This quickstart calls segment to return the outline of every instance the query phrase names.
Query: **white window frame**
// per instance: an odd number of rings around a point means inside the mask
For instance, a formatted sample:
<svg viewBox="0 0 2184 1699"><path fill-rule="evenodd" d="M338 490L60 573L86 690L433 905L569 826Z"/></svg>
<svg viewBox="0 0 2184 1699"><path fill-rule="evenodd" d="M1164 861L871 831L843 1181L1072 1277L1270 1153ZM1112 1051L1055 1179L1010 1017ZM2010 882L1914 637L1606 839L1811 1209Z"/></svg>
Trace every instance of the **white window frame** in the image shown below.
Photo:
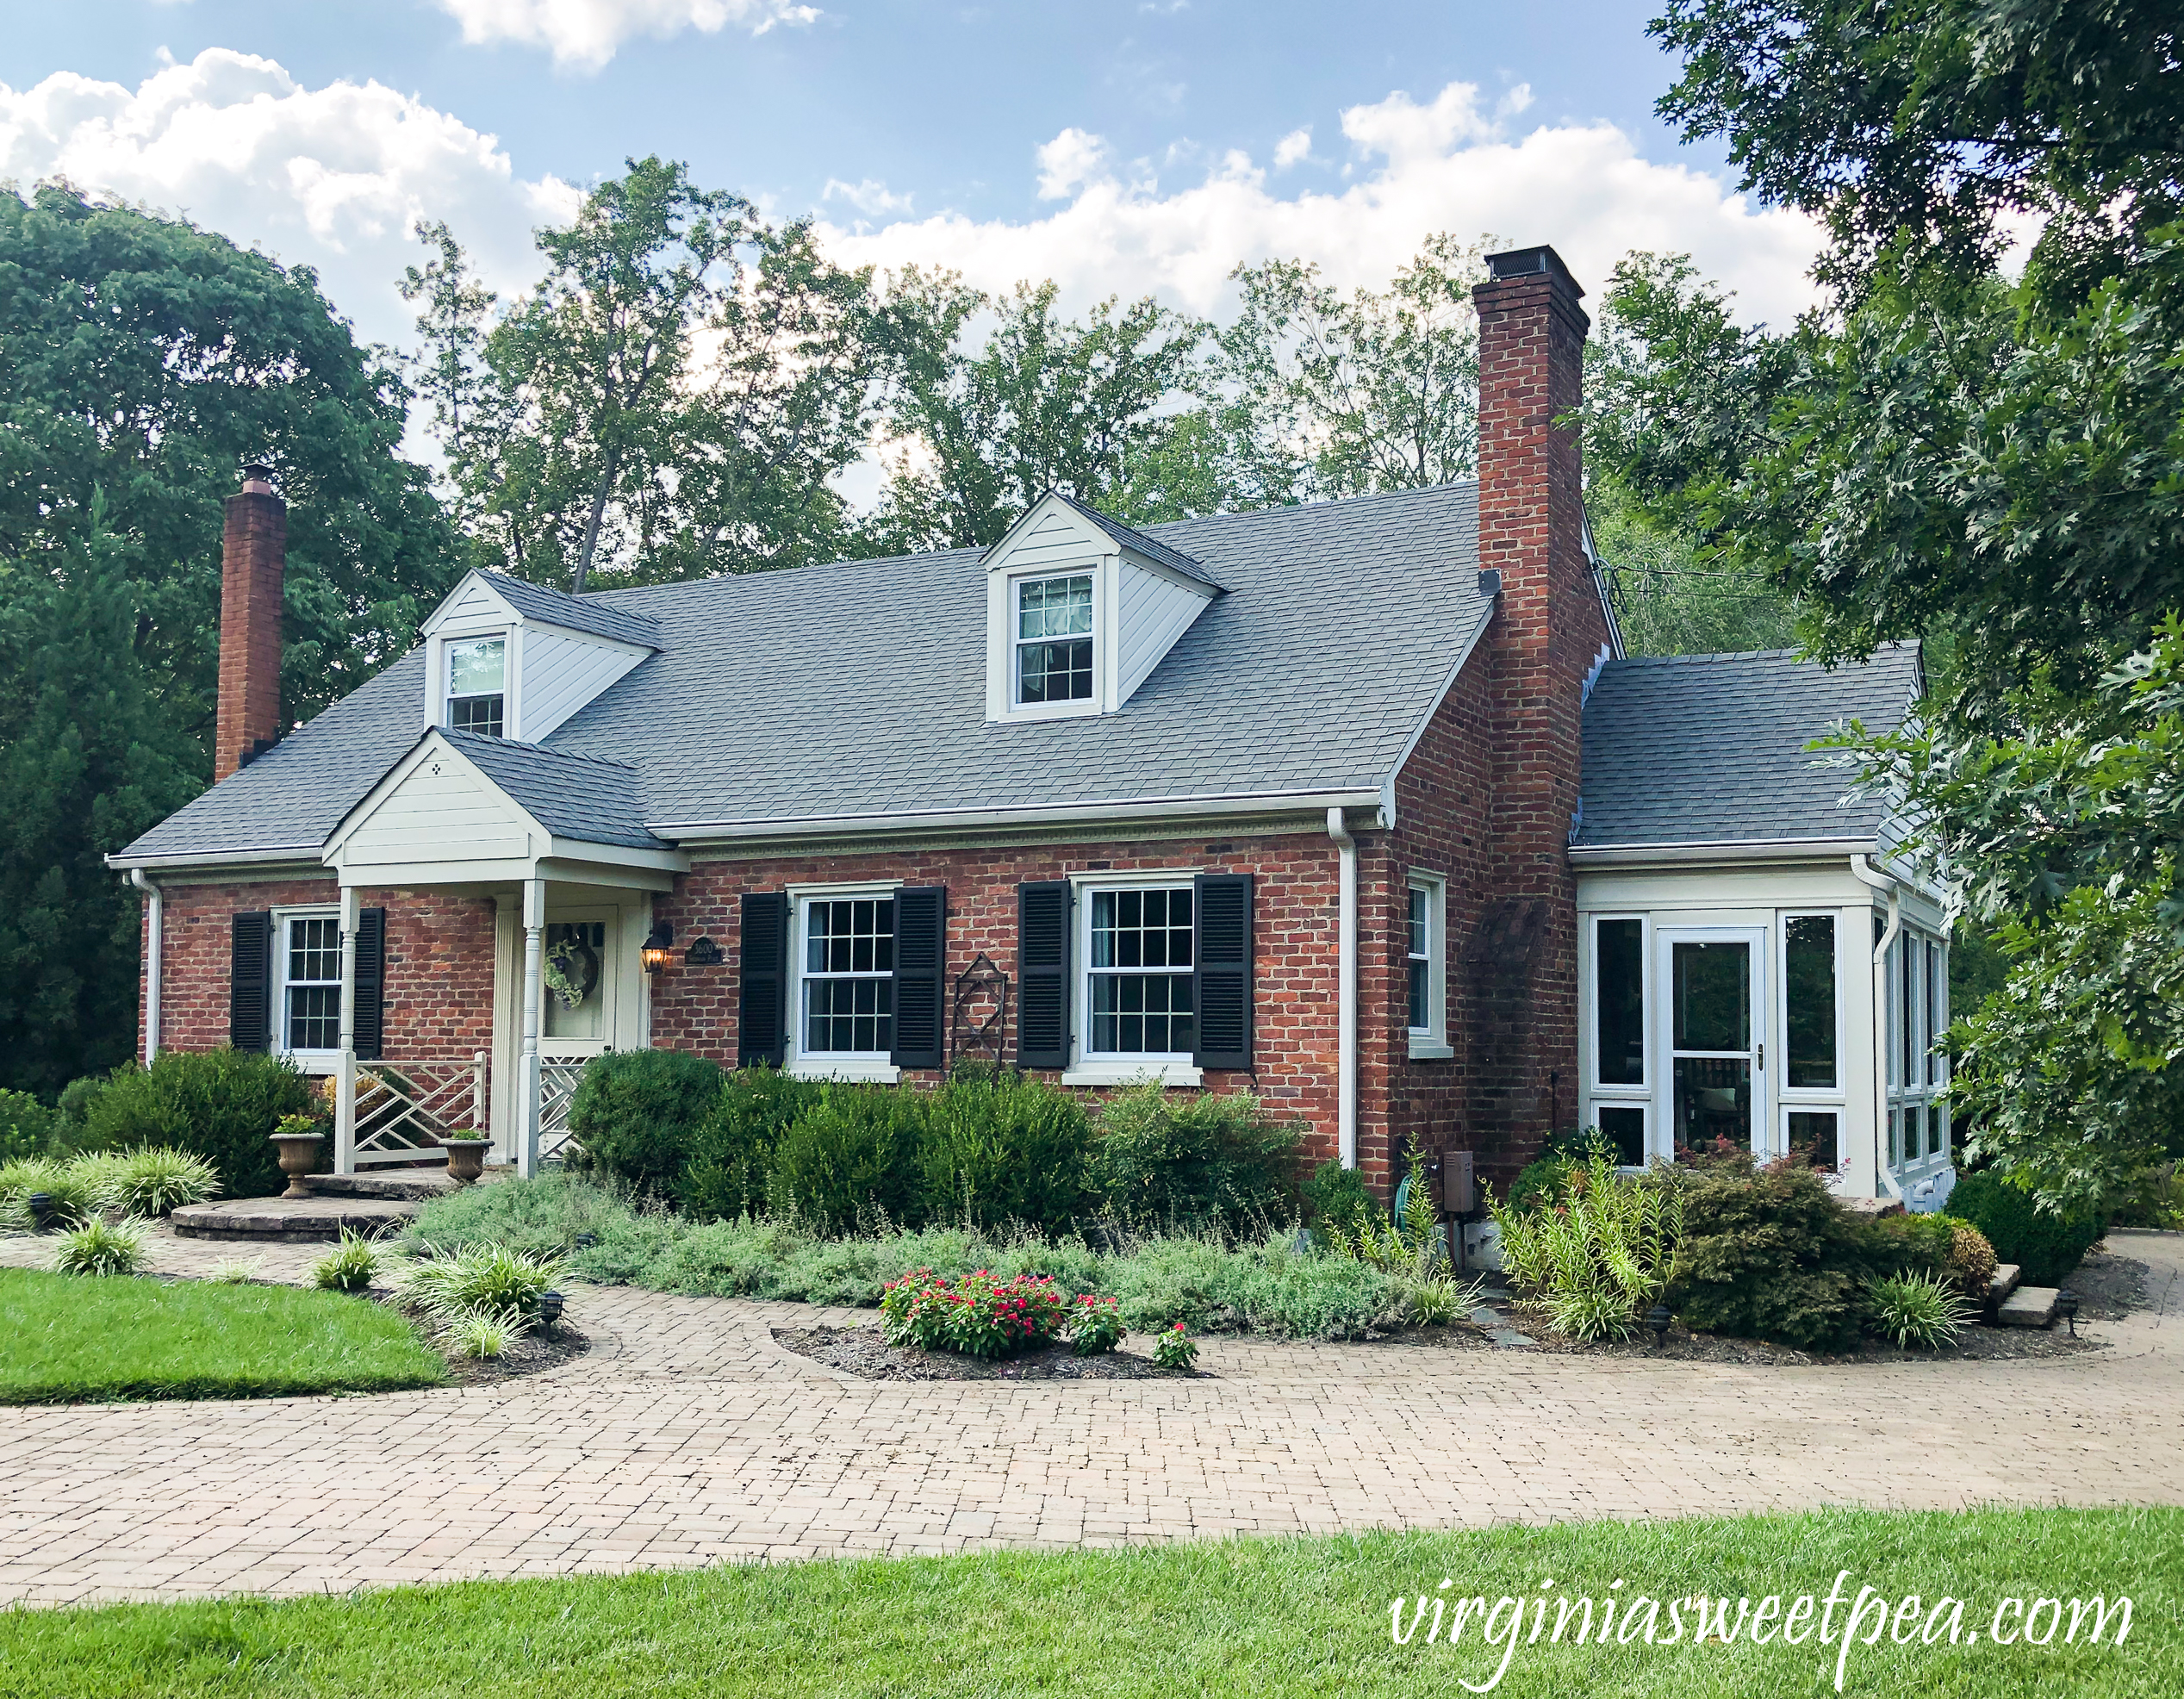
<svg viewBox="0 0 2184 1699"><path fill-rule="evenodd" d="M784 1071L797 1078L893 1084L899 1081L901 1071L890 1059L891 1052L807 1052L804 1048L805 999L808 914L812 902L847 899L894 899L904 887L901 881L849 884L790 886L787 889L791 909L788 1030L785 1046Z"/></svg>
<svg viewBox="0 0 2184 1699"><path fill-rule="evenodd" d="M990 577L987 720L1010 722L1096 715L1114 710L1119 689L1118 595L1119 568L1111 557L1082 557L994 572ZM1018 702L1017 666L1018 619L1022 588L1028 584L1089 576L1092 586L1092 693L1089 698L1048 703Z"/></svg>
<svg viewBox="0 0 2184 1699"><path fill-rule="evenodd" d="M1862 908L1851 912L1820 905L1782 908L1776 912L1773 954L1780 967L1770 1018L1780 1061L1775 1089L1776 1150L1787 1153L1790 1148L1789 1116L1794 1113L1833 1113L1837 1125L1837 1164L1827 1174L1838 1179L1849 1173L1851 1161L1848 1088L1851 1061L1847 1006L1851 973L1855 970L1850 940ZM1835 1054L1837 1084L1833 1088L1789 1086L1789 1082L1790 1049L1789 1036L1789 925L1794 920L1815 918L1832 921L1835 952L1834 972Z"/></svg>
<svg viewBox="0 0 2184 1699"><path fill-rule="evenodd" d="M1095 893L1156 889L1193 890L1193 880L1202 869L1192 868L1119 872L1097 871L1072 874L1073 923L1071 972L1072 1065L1061 1076L1064 1086L1119 1086L1153 1080L1169 1086L1200 1086L1204 1074L1188 1053L1166 1053L1157 1055L1105 1055L1092 1051L1092 923Z"/></svg>
<svg viewBox="0 0 2184 1699"><path fill-rule="evenodd" d="M340 1054L338 1042L331 1048L292 1049L288 1046L289 1018L289 993L292 984L309 986L333 985L339 998L339 907L297 906L272 909L274 962L271 976L272 994L271 1049L277 1054L291 1059L307 1074L330 1074L337 1068ZM289 975L289 929L291 921L332 921L335 926L337 957L336 979L332 981L290 981Z"/></svg>
<svg viewBox="0 0 2184 1699"><path fill-rule="evenodd" d="M517 741L520 735L520 712L522 643L519 640L520 627L504 623L451 629L434 634L431 640L431 725L449 730L452 704L451 649L455 645L499 639L504 643L504 667L502 691L502 738Z"/></svg>
<svg viewBox="0 0 2184 1699"><path fill-rule="evenodd" d="M1405 972L1403 988L1409 1056L1412 1061L1451 1060L1455 1053L1447 1036L1447 875L1414 868L1406 876L1403 918ZM1424 1026L1409 1026L1409 980L1411 964L1420 959L1409 947L1410 906L1412 895L1422 892L1427 898L1427 947L1424 957L1427 981L1427 1018Z"/></svg>
<svg viewBox="0 0 2184 1699"><path fill-rule="evenodd" d="M1948 944L1946 939L1906 923L1889 949L1887 968L1888 1011L1887 1068L1888 1117L1885 1144L1891 1168L1900 1175L1920 1175L1950 1167L1952 1159L1953 1133L1944 1094L1947 1083L1946 1064L1933 1047L1948 1020L1947 983ZM1907 1078L1905 1051L1907 1034L1911 1043L1927 1041L1915 1054L1916 1078ZM1930 1117L1938 1115L1941 1127L1941 1148L1934 1153L1927 1149ZM1915 1114L1918 1147L1915 1154L1904 1148L1903 1130Z"/></svg>
<svg viewBox="0 0 2184 1699"><path fill-rule="evenodd" d="M1601 1108L1633 1108L1645 1112L1645 1150L1648 1157L1670 1154L1655 1149L1659 1118L1653 1110L1654 1080L1662 1062L1656 1032L1660 1012L1655 983L1654 915L1646 911L1610 911L1584 912L1581 916L1581 947L1584 958L1584 1028L1586 1053L1584 1077L1586 1100L1584 1125L1596 1127ZM1635 922L1640 925L1644 1079L1639 1083L1604 1083L1601 1078L1601 1055L1598 924L1603 922Z"/></svg>

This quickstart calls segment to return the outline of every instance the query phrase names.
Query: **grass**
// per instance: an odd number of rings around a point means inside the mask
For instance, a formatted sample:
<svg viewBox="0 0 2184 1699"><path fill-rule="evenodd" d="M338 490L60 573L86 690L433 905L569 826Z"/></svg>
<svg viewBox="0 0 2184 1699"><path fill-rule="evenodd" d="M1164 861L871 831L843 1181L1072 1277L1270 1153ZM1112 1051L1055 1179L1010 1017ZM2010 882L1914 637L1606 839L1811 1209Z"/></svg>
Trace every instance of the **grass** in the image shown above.
<svg viewBox="0 0 2184 1699"><path fill-rule="evenodd" d="M369 1301L314 1290L118 1277L97 1279L0 1269L0 1404L96 1400L284 1396L339 1391L389 1391L444 1384L445 1365L401 1316Z"/></svg>
<svg viewBox="0 0 2184 1699"><path fill-rule="evenodd" d="M1298 1338L1344 1339L1402 1324L1412 1312L1411 1284L1397 1273L1344 1255L1293 1253L1286 1234L1269 1233L1261 1242L1230 1246L1214 1233L1135 1236L1122 1254L1098 1254L1080 1240L992 1233L948 1225L832 1238L779 1217L702 1223L644 1206L577 1176L550 1175L479 1186L427 1202L402 1239L412 1254L481 1243L561 1257L572 1277L668 1292L877 1306L885 1285L921 1267L955 1279L984 1268L1002 1276L1049 1275L1074 1293L1114 1297L1132 1331L1163 1330L1180 1320L1192 1332L1238 1328ZM578 1247L585 1233L598 1242Z"/></svg>
<svg viewBox="0 0 2184 1699"><path fill-rule="evenodd" d="M1671 1595L1826 1595L1839 1570L1888 1596L1963 1597L1977 1643L1852 1646L1844 1692L1977 1699L2169 1696L2184 1690L2184 1511L2040 1510L1957 1514L1832 1511L1787 1517L1569 1524L1539 1529L1203 1542L1117 1552L1004 1553L960 1558L837 1561L546 1581L471 1583L274 1603L256 1600L29 1612L0 1617L0 1691L23 1696L907 1696L1384 1695L1449 1696L1488 1683L1498 1661L1469 1629L1459 1646L1391 1644L1390 1603L1440 1592L1534 1598L1549 1576L1559 1592ZM1519 1644L1496 1693L1516 1696L1609 1694L1694 1699L1834 1692L1836 1646L1689 1643L1671 1646ZM2001 1597L2131 1596L2133 1622L2124 1646L1994 1646L1987 1633Z"/></svg>

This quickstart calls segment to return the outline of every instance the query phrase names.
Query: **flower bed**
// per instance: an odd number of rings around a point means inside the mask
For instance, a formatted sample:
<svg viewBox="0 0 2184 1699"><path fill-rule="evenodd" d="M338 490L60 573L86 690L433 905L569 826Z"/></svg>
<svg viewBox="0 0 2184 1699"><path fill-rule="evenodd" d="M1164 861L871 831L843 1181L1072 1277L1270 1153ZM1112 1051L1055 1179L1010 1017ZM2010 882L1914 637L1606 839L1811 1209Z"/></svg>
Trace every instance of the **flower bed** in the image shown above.
<svg viewBox="0 0 2184 1699"><path fill-rule="evenodd" d="M950 1279L922 1267L887 1285L881 1302L883 1335L890 1345L951 1350L986 1360L1007 1356L1050 1343L1067 1322L1070 1307L1067 1297L1050 1277L1021 1275L1005 1279L983 1269L959 1279Z"/></svg>

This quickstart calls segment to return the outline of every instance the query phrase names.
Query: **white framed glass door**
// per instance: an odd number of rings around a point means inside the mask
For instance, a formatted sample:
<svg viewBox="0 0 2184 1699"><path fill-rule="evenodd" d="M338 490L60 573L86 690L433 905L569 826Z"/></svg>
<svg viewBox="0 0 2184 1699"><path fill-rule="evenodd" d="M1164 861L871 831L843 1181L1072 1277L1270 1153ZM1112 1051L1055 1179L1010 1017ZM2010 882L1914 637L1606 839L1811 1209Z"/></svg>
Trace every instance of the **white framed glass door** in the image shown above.
<svg viewBox="0 0 2184 1699"><path fill-rule="evenodd" d="M1713 1152L1720 1142L1763 1155L1770 1154L1771 1123L1766 1070L1767 931L1760 926L1689 926L1657 929L1657 983L1663 993L1658 1032L1664 1064L1657 1075L1656 1115L1675 1151Z"/></svg>
<svg viewBox="0 0 2184 1699"><path fill-rule="evenodd" d="M576 1058L599 1055L612 1048L619 979L611 954L618 934L617 916L613 910L560 912L550 915L544 932L541 1055L547 1057Z"/></svg>

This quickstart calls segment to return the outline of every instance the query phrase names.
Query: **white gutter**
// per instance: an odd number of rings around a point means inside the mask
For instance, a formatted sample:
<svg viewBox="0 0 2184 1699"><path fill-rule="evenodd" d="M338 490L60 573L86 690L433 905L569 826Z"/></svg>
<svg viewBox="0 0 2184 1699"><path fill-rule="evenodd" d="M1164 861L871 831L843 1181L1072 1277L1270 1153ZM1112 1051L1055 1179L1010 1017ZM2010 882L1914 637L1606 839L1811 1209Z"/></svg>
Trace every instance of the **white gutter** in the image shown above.
<svg viewBox="0 0 2184 1699"><path fill-rule="evenodd" d="M1851 871L1868 887L1887 893L1889 916L1882 935L1874 946L1872 959L1876 1116L1873 1148L1877 1190L1882 1188L1900 1199L1903 1194L1883 1160L1888 1116L1887 1073L1890 1060L1887 1026L1887 954L1901 931L1901 899L1899 886L1892 877L1876 872L1867 855L1860 854L1850 856Z"/></svg>
<svg viewBox="0 0 2184 1699"><path fill-rule="evenodd" d="M648 830L683 847L712 839L732 840L930 830L958 830L1017 825L1065 825L1318 811L1328 808L1378 808L1384 792L1377 789L1283 791L1118 800L1017 808L961 808L884 813L731 821L645 822Z"/></svg>
<svg viewBox="0 0 2184 1699"><path fill-rule="evenodd" d="M161 888L146 877L140 866L130 868L130 883L146 894L148 902L148 930L146 971L144 1062L148 1067L159 1054L161 1030L164 929L164 900Z"/></svg>
<svg viewBox="0 0 2184 1699"><path fill-rule="evenodd" d="M286 863L300 868L317 868L322 846L314 845L269 850L236 850L126 857L118 853L104 857L105 864L116 870L128 871L141 868L206 868Z"/></svg>
<svg viewBox="0 0 2184 1699"><path fill-rule="evenodd" d="M1357 844L1346 825L1341 808L1331 806L1327 812L1327 833L1340 850L1338 945L1339 1068L1338 1073L1338 1148L1341 1167L1349 1170L1358 1167L1357 1126L1358 1036L1357 967L1358 943Z"/></svg>
<svg viewBox="0 0 2184 1699"><path fill-rule="evenodd" d="M1677 862L1733 862L1820 858L1832 860L1846 856L1861 860L1876 850L1876 839L1870 837L1833 839L1790 838L1613 845L1572 846L1567 853L1572 864L1595 866L1642 865Z"/></svg>

